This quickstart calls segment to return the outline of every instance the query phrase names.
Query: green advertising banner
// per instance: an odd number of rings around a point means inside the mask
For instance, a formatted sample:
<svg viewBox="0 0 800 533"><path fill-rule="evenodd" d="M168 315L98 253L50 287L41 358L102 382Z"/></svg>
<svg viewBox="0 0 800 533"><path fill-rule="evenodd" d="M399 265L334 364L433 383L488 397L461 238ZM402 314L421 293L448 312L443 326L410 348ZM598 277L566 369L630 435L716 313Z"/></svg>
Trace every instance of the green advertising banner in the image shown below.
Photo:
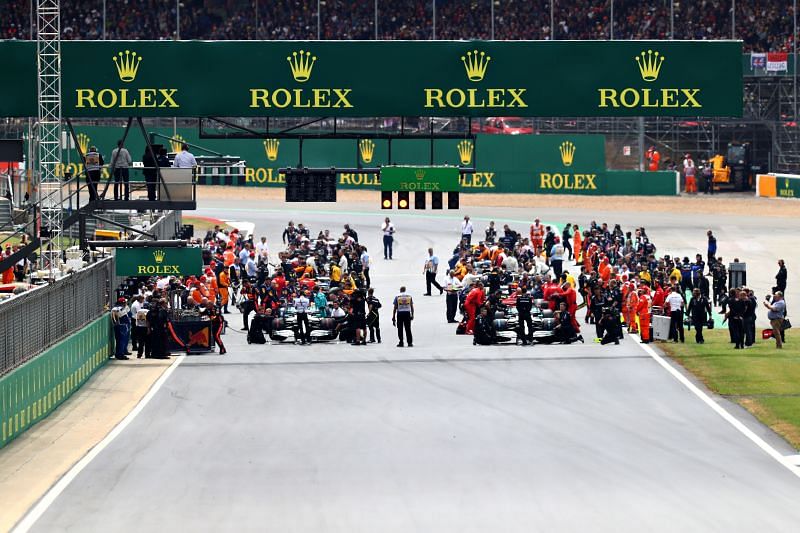
<svg viewBox="0 0 800 533"><path fill-rule="evenodd" d="M800 198L800 179L795 175L775 174L776 190L776 196L783 198Z"/></svg>
<svg viewBox="0 0 800 533"><path fill-rule="evenodd" d="M202 258L200 248L192 247L184 248L116 248L116 276L150 276L159 275L163 276L170 275L179 276L200 275L202 271Z"/></svg>
<svg viewBox="0 0 800 533"><path fill-rule="evenodd" d="M381 168L380 174L381 191L431 191L447 192L460 190L459 171L458 167L424 167L402 166L389 166Z"/></svg>
<svg viewBox="0 0 800 533"><path fill-rule="evenodd" d="M506 135L478 134L475 139L434 140L432 161L430 140L413 139L392 141L391 164L412 166L441 165L475 166L476 172L461 176L460 192L588 194L675 194L674 183L669 185L670 178L655 177L657 173L614 172L606 170L605 139L603 135ZM222 154L238 156L245 162L240 180L230 180L235 184L260 187L285 187L285 180L279 169L299 165L299 141L286 139L246 140L200 139L196 129L179 129L175 142L184 141ZM306 139L304 143L303 164L310 167L371 167L388 165L388 141L379 139L343 140ZM77 137L82 144L95 144L107 160L123 132L123 127L76 126ZM336 186L343 189L381 189L381 181L378 176L365 172L339 173ZM74 175L82 171L76 149L64 153L71 162L66 162L57 169L60 174L67 171ZM140 161L145 149L141 135L128 135L127 145L135 161ZM172 136L172 129L157 129L158 133ZM141 180L140 172L134 169L132 180ZM191 149L195 155L203 155L202 149Z"/></svg>
<svg viewBox="0 0 800 533"><path fill-rule="evenodd" d="M325 116L329 117L432 116L742 116L742 45L733 41L176 41L67 41L62 44L62 116L67 117ZM0 87L0 116L35 116L36 108L29 95L36 94L35 43L0 42L0 72L15 82ZM705 65L688 74L685 65Z"/></svg>

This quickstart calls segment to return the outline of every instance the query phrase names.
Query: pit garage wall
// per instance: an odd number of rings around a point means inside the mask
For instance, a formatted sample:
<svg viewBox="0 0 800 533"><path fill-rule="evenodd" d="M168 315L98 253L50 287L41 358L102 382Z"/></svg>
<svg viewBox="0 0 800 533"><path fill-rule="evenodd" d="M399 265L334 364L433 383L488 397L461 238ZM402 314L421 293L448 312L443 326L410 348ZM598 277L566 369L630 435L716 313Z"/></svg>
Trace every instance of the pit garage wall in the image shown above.
<svg viewBox="0 0 800 533"><path fill-rule="evenodd" d="M113 346L110 315L105 314L24 364L18 367L0 379L0 449L52 412L75 392L107 361Z"/></svg>
<svg viewBox="0 0 800 533"><path fill-rule="evenodd" d="M675 172L606 171L605 137L601 135L502 135L478 134L475 141L451 139L433 141L433 164L475 165L477 173L465 175L462 184L462 192L478 192L604 195L676 195L679 191ZM299 165L299 141L290 139L271 140L253 139L242 140L199 139L197 129L178 129L179 139L223 154L238 156L246 162L246 167L236 175L207 175L200 178L200 184L223 184L253 186L283 186L284 181L277 169ZM329 140L309 139L304 141L303 165L310 167L372 167L389 164L389 148L387 140ZM431 143L427 139L393 140L391 158L394 164L431 164ZM96 145L109 162L111 151L121 137L123 129L111 127L77 127L76 131L87 144ZM363 173L339 174L339 188L378 189L380 184L376 175ZM127 145L135 161L140 161L144 150L144 140L137 133L129 135ZM63 168L74 174L81 170L77 151L70 150ZM159 134L172 135L172 129L155 129ZM141 179L140 172L133 172L132 180ZM202 150L192 149L194 155L203 155Z"/></svg>

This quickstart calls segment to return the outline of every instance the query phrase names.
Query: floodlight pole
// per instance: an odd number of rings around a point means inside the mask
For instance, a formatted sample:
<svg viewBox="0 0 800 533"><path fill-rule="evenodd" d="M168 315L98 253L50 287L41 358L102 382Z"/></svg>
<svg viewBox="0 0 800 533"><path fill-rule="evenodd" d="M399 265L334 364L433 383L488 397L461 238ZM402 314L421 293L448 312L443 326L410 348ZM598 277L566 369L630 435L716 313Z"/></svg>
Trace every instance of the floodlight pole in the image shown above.
<svg viewBox="0 0 800 533"><path fill-rule="evenodd" d="M490 10L491 18L491 40L495 40L495 21L494 8L495 0L490 0L490 4L491 8Z"/></svg>
<svg viewBox="0 0 800 533"><path fill-rule="evenodd" d="M614 0L611 0L610 5L610 40L614 40Z"/></svg>
<svg viewBox="0 0 800 533"><path fill-rule="evenodd" d="M432 0L433 23L432 28L432 39L436 41L436 0Z"/></svg>

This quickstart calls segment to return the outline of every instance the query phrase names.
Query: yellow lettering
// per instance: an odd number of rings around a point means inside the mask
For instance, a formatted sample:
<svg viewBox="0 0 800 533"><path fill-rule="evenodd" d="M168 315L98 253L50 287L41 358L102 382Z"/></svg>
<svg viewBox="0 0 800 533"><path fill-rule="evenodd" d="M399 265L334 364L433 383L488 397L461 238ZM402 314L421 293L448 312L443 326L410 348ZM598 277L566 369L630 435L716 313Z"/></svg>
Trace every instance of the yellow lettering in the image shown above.
<svg viewBox="0 0 800 533"><path fill-rule="evenodd" d="M484 176L485 182L484 187L487 188L495 188L495 186L493 182L494 173L483 173L483 178Z"/></svg>
<svg viewBox="0 0 800 533"><path fill-rule="evenodd" d="M310 100L307 99L304 103L303 100L303 90L298 88L293 90L294 94L294 107L299 108L307 108L311 107Z"/></svg>
<svg viewBox="0 0 800 533"><path fill-rule="evenodd" d="M448 106L457 108L464 105L466 98L466 94L462 90L454 88L450 90L446 93L446 99ZM458 97L458 100L454 100L453 97L454 95Z"/></svg>
<svg viewBox="0 0 800 533"><path fill-rule="evenodd" d="M177 91L177 89L157 89L163 98L158 107L165 107L178 108L179 106L172 97Z"/></svg>
<svg viewBox="0 0 800 533"><path fill-rule="evenodd" d="M347 95L352 92L352 89L338 89L334 88L333 90L338 99L336 103L333 107L338 108L342 107L347 108L351 108L354 106L348 101Z"/></svg>
<svg viewBox="0 0 800 533"><path fill-rule="evenodd" d="M585 175L587 182L586 188L596 190L597 188L594 182L595 178L596 178L596 174L589 174Z"/></svg>
<svg viewBox="0 0 800 533"><path fill-rule="evenodd" d="M152 108L156 107L155 97L156 95L156 89L139 89L139 107L146 108Z"/></svg>
<svg viewBox="0 0 800 533"><path fill-rule="evenodd" d="M620 101L624 107L631 108L637 106L640 100L639 94L636 89L630 88L626 88L621 91L620 96ZM633 98L627 98L627 96L631 96Z"/></svg>
<svg viewBox="0 0 800 533"><path fill-rule="evenodd" d="M574 174L574 187L576 190L580 190L584 188L583 180L584 176L584 175L580 174L576 174L575 176Z"/></svg>
<svg viewBox="0 0 800 533"><path fill-rule="evenodd" d="M272 94L272 102L276 107L281 108L285 108L289 106L292 100L291 93L287 89L282 88L275 90ZM279 96L279 93L283 99L283 103L278 100Z"/></svg>
<svg viewBox="0 0 800 533"><path fill-rule="evenodd" d="M651 104L650 99L651 89L642 89L643 96L643 100L642 107L649 108L656 108L660 106L658 100L652 103Z"/></svg>
<svg viewBox="0 0 800 533"><path fill-rule="evenodd" d="M488 101L487 107L502 107L504 103L503 101L504 89L491 89L487 89Z"/></svg>
<svg viewBox="0 0 800 533"><path fill-rule="evenodd" d="M146 273L146 267L141 265L140 264L137 268L137 272L138 274L142 274Z"/></svg>
<svg viewBox="0 0 800 533"><path fill-rule="evenodd" d="M269 91L265 89L250 89L251 97L251 103L249 107L253 108L264 107L270 107L268 100Z"/></svg>
<svg viewBox="0 0 800 533"><path fill-rule="evenodd" d="M109 89L103 89L97 94L97 98L98 104L102 107L107 109L115 106L117 102L117 94L113 90ZM107 95L110 98L106 98Z"/></svg>
<svg viewBox="0 0 800 533"><path fill-rule="evenodd" d="M527 90L523 88L517 89L509 88L508 91L509 95L512 97L512 101L508 105L508 107L528 107L526 103L522 100L522 94Z"/></svg>
<svg viewBox="0 0 800 533"><path fill-rule="evenodd" d="M612 107L619 107L617 100L617 91L614 89L604 89L602 88L598 90L600 94L600 103L598 107L607 107L609 106L608 102L610 101Z"/></svg>
<svg viewBox="0 0 800 533"><path fill-rule="evenodd" d="M661 89L661 107L678 107L678 103L676 99L678 95L678 89Z"/></svg>
<svg viewBox="0 0 800 533"><path fill-rule="evenodd" d="M468 107L473 108L480 108L485 107L485 102L482 98L479 105L477 102L476 97L477 89L473 88L468 89L469 97L469 102Z"/></svg>
<svg viewBox="0 0 800 533"><path fill-rule="evenodd" d="M252 183L254 180L255 169L249 167L245 169L246 184L247 183Z"/></svg>
<svg viewBox="0 0 800 533"><path fill-rule="evenodd" d="M120 108L133 108L137 106L135 101L129 105L128 100L128 89L122 89L118 92L120 92Z"/></svg>
<svg viewBox="0 0 800 533"><path fill-rule="evenodd" d="M552 182L553 188L558 189L562 189L564 186L564 176L558 173L552 175Z"/></svg>
<svg viewBox="0 0 800 533"><path fill-rule="evenodd" d="M681 107L702 107L700 103L695 99L695 94L699 93L700 89L681 89L681 91L685 97L685 99Z"/></svg>
<svg viewBox="0 0 800 533"><path fill-rule="evenodd" d="M541 173L540 176L540 188L543 189L548 189L552 188L551 179L551 174L547 173Z"/></svg>
<svg viewBox="0 0 800 533"><path fill-rule="evenodd" d="M443 91L440 89L427 89L426 87L425 91L426 99L426 103L424 107L429 108L434 107L433 102L435 99L438 103L438 107L445 107L443 100Z"/></svg>
<svg viewBox="0 0 800 533"><path fill-rule="evenodd" d="M351 185L352 183L351 174L347 173L343 173L341 174L339 180L340 178L339 184L342 185Z"/></svg>
<svg viewBox="0 0 800 533"><path fill-rule="evenodd" d="M325 107L330 107L330 99L329 101L330 93L330 89L313 89L314 99L314 108Z"/></svg>
<svg viewBox="0 0 800 533"><path fill-rule="evenodd" d="M77 101L76 108L81 108L88 107L92 108L97 107L94 100L95 92L91 89L77 89Z"/></svg>

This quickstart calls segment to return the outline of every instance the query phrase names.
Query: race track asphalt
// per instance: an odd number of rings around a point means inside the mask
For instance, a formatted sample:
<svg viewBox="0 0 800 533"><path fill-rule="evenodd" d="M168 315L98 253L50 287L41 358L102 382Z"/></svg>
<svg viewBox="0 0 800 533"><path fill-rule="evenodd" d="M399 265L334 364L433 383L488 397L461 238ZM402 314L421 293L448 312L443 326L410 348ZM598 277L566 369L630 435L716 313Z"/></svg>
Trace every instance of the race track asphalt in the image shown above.
<svg viewBox="0 0 800 533"><path fill-rule="evenodd" d="M352 223L373 256L372 281L383 304L381 345L247 346L238 314L229 315L228 356L202 355L187 357L133 422L74 479L32 528L36 531L89 531L450 532L710 532L797 531L800 520L800 479L765 453L688 390L629 338L619 346L586 345L476 348L444 321L444 297L423 297L422 259L428 245L445 257L457 240L461 212L389 213L399 230L394 262L381 260L379 223L387 213L365 205L314 206L303 215L293 206L243 201L234 205L205 201L197 214L256 223L256 236L266 235L276 253L282 229L289 217L316 230ZM762 238L746 260L769 274L755 282L767 286L774 274L772 246L790 235L765 226L784 222L772 219L752 227L702 215L672 219L661 214L566 213L552 210L535 213L548 222L585 224L592 219L646 227L656 243L683 255L705 246L705 229L714 228L726 256L745 255L747 238ZM407 284L417 306L414 348L398 349L390 320L390 302L400 284ZM482 232L487 216L521 230L533 214L525 209L469 209Z"/></svg>

